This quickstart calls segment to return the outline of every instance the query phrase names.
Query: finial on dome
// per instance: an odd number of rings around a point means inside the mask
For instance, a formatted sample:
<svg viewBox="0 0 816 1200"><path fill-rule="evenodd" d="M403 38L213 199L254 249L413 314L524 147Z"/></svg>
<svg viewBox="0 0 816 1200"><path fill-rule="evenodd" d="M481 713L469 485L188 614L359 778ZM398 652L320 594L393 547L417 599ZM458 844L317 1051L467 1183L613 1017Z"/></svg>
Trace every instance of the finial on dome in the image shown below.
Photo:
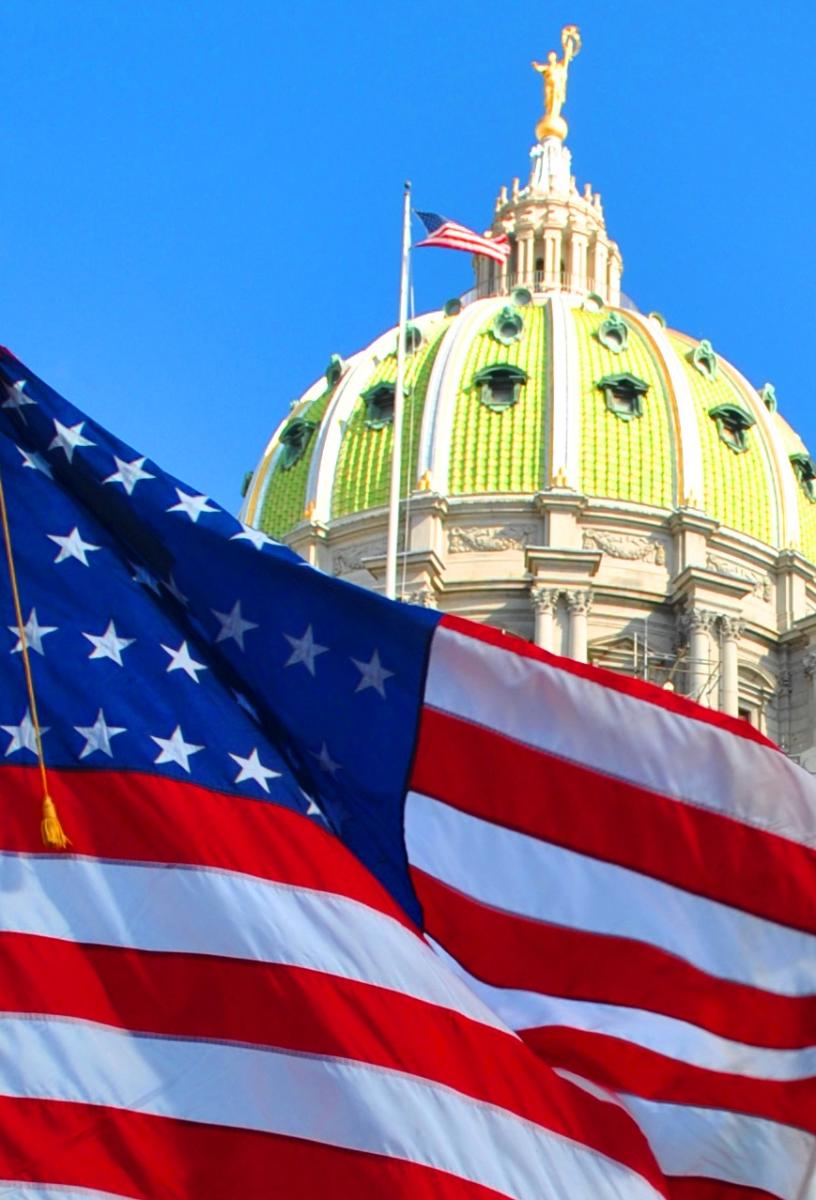
<svg viewBox="0 0 816 1200"><path fill-rule="evenodd" d="M536 126L536 135L540 143L549 137L554 137L562 141L567 137L567 123L560 114L566 99L567 80L570 62L580 51L582 44L578 26L569 25L562 28L561 35L563 58L559 60L555 51L550 51L544 64L534 61L530 64L543 77L545 113Z"/></svg>

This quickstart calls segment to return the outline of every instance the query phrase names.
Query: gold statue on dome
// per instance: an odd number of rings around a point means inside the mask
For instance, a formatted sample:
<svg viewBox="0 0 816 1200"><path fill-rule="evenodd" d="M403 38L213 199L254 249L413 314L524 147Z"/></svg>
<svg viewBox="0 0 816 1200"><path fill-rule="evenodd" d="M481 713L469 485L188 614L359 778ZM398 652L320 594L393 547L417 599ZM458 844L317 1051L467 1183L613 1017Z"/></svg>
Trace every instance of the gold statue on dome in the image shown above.
<svg viewBox="0 0 816 1200"><path fill-rule="evenodd" d="M567 124L560 112L566 100L567 81L570 62L580 51L582 45L579 31L576 25L568 25L561 30L563 57L560 61L555 51L550 51L544 64L534 61L530 64L543 77L545 113L536 125L536 135L539 141L544 141L548 137L555 137L563 141L567 132Z"/></svg>

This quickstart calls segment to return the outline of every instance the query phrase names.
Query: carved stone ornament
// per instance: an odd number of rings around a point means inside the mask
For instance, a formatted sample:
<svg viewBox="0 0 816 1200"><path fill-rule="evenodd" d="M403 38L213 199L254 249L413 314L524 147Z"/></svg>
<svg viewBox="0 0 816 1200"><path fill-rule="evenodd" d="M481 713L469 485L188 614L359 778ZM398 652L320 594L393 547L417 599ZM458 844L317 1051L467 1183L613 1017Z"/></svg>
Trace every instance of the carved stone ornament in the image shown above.
<svg viewBox="0 0 816 1200"><path fill-rule="evenodd" d="M744 630L744 622L737 618L723 614L719 619L719 623L723 638L729 640L739 640Z"/></svg>
<svg viewBox="0 0 816 1200"><path fill-rule="evenodd" d="M531 603L536 613L554 613L560 593L559 589L550 588L542 586L531 587L530 596Z"/></svg>
<svg viewBox="0 0 816 1200"><path fill-rule="evenodd" d="M569 612L576 615L586 615L590 610L592 602L592 593L588 590L565 591L566 600Z"/></svg>
<svg viewBox="0 0 816 1200"><path fill-rule="evenodd" d="M336 551L333 558L333 574L337 576L346 574L363 568L364 564L363 560L367 558L384 555L387 549L385 537L348 546Z"/></svg>
<svg viewBox="0 0 816 1200"><path fill-rule="evenodd" d="M711 553L709 553L706 562L707 569L726 577L742 580L753 585L753 592L765 602L770 602L773 594L773 587L771 579L763 573L735 563L729 558Z"/></svg>
<svg viewBox="0 0 816 1200"><path fill-rule="evenodd" d="M812 679L816 674L816 652L811 649L803 656L802 664L806 675Z"/></svg>
<svg viewBox="0 0 816 1200"><path fill-rule="evenodd" d="M665 565L666 558L665 549L662 542L646 537L595 530L585 530L583 537L583 545L585 549L598 549L611 557L633 561L638 560L652 562L658 565Z"/></svg>
<svg viewBox="0 0 816 1200"><path fill-rule="evenodd" d="M448 548L451 553L498 551L514 549L522 549L526 547L529 536L529 530L522 526L508 525L503 526L475 528L451 527L448 532Z"/></svg>
<svg viewBox="0 0 816 1200"><path fill-rule="evenodd" d="M405 602L417 605L426 608L437 608L437 597L435 592L425 584L404 593L402 598Z"/></svg>
<svg viewBox="0 0 816 1200"><path fill-rule="evenodd" d="M717 615L713 611L697 608L689 608L680 615L679 624L681 632L687 636L697 632L709 633L712 629Z"/></svg>

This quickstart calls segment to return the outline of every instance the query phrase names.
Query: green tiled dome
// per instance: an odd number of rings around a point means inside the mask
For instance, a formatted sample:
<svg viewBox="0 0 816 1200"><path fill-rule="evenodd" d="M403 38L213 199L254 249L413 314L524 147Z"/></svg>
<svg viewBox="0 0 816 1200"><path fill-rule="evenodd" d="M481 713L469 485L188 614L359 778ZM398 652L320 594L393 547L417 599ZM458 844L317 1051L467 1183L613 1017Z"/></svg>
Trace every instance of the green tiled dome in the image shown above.
<svg viewBox="0 0 816 1200"><path fill-rule="evenodd" d="M448 497L537 494L555 488L654 510L697 509L734 531L776 548L795 546L816 561L816 504L792 456L808 456L798 437L731 365L718 358L711 347L639 314L554 293L516 307L508 296L474 301L452 316L434 312L416 320L407 361L402 473L404 494L420 488ZM243 518L278 538L305 520L325 524L386 505L392 434L389 404L396 372L396 330L391 330L343 364L338 377L314 385L295 406L273 436L250 482Z"/></svg>

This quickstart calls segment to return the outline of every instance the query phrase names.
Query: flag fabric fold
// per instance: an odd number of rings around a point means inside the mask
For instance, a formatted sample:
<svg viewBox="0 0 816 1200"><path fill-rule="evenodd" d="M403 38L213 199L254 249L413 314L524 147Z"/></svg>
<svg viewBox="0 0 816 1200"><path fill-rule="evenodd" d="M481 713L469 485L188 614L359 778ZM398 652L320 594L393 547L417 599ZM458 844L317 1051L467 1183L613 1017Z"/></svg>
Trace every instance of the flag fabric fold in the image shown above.
<svg viewBox="0 0 816 1200"><path fill-rule="evenodd" d="M495 1015L424 941L402 835L405 785L413 753L425 668L438 615L395 605L326 577L117 441L5 354L0 359L0 462L23 610L22 634L15 621L8 579L0 587L6 625L0 694L2 853L0 860L0 1189L16 1196L243 1197L342 1195L441 1198L586 1194L649 1199L663 1192L662 1178L640 1130L622 1109L558 1076ZM20 661L23 639L29 652L51 795L71 844L66 853L42 846L34 721Z"/></svg>
<svg viewBox="0 0 816 1200"><path fill-rule="evenodd" d="M751 727L651 687L566 661L487 628L385 599L323 575L127 447L67 403L6 352L0 358L0 461L26 625L18 630L7 580L0 587L7 628L0 697L2 839L0 929L0 1182L15 1196L242 1197L339 1195L443 1197L672 1197L676 1200L803 1200L816 1188L816 801L813 781ZM65 853L41 845L35 732L20 658L27 643L52 794L71 845Z"/></svg>

